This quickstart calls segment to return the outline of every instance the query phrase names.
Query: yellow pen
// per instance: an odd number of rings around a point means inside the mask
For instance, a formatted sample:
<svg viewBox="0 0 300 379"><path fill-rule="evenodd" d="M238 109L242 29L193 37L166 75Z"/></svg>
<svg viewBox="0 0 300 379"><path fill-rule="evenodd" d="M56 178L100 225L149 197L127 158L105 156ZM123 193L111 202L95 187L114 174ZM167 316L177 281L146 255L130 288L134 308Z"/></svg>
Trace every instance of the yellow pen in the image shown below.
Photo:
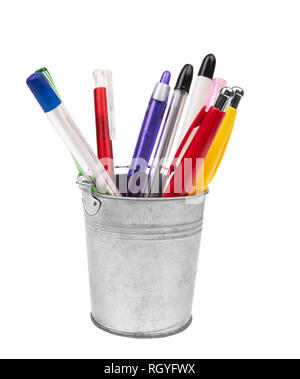
<svg viewBox="0 0 300 379"><path fill-rule="evenodd" d="M195 182L192 190L189 194L190 196L201 193L207 190L209 184L213 178L221 162L230 138L233 127L235 122L237 111L238 106L241 100L244 95L243 89L239 87L233 87L234 92L234 96L228 108L223 122L205 159L203 167L205 172L200 171Z"/></svg>

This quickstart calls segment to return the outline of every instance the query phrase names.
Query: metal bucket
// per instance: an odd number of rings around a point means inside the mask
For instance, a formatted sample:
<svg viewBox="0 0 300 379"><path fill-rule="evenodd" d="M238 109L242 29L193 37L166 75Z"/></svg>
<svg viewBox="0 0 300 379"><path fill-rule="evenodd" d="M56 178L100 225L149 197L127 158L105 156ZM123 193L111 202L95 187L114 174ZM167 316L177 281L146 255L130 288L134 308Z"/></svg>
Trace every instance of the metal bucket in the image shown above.
<svg viewBox="0 0 300 379"><path fill-rule="evenodd" d="M91 317L96 326L108 332L124 336L142 338L164 337L183 331L191 324L191 315L202 228L205 194L192 197L172 198L165 199L159 198L144 199L140 198L119 198L92 194L90 182L84 177L79 177L78 182L82 191L85 219L92 312Z"/></svg>

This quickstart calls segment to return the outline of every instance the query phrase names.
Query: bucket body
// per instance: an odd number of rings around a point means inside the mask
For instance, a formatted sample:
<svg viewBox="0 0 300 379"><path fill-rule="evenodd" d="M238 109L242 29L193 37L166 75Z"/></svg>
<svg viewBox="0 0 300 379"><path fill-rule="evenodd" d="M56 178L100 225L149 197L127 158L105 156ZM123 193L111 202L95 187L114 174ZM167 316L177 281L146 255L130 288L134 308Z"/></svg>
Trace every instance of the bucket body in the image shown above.
<svg viewBox="0 0 300 379"><path fill-rule="evenodd" d="M184 330L191 322L191 315L202 228L205 194L192 197L172 198L163 199L159 198L144 199L136 198L121 198L92 194L90 183L79 178L79 182L83 197L89 269L89 274L93 322L99 327L109 332L126 336L147 338L168 336Z"/></svg>

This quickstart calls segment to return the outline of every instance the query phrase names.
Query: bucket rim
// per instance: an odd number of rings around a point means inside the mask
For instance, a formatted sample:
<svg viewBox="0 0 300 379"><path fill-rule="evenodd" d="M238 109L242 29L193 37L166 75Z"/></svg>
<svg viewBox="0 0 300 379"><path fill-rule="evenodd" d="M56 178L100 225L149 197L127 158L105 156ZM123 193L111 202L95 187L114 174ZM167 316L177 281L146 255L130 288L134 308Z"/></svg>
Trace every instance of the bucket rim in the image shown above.
<svg viewBox="0 0 300 379"><path fill-rule="evenodd" d="M152 202L181 201L188 201L190 202L199 200L205 197L209 192L209 187L207 190L201 193L196 195L176 197L169 197L165 198L161 197L137 197L115 196L98 193L91 193L92 196L97 199L106 199L123 201L140 202ZM92 187L92 183L89 177L85 175L78 175L76 182L79 186L82 191L84 187L91 189ZM126 168L129 166L115 166L115 168ZM86 182L79 180L83 177L87 179Z"/></svg>
<svg viewBox="0 0 300 379"><path fill-rule="evenodd" d="M95 197L101 199L109 199L123 201L152 202L156 201L160 202L171 201L190 201L197 200L201 198L206 196L209 192L209 190L206 190L206 191L200 194L190 196L174 197L169 197L165 198L161 197L143 198L136 197L114 196L96 193L93 193L93 197Z"/></svg>

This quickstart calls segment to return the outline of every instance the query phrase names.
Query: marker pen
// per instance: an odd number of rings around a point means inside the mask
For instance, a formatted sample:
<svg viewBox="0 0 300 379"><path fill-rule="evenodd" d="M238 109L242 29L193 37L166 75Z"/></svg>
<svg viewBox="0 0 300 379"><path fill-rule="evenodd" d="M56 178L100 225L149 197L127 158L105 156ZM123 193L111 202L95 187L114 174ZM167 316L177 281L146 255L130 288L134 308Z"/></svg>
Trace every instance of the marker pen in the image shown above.
<svg viewBox="0 0 300 379"><path fill-rule="evenodd" d="M221 91L214 107L211 107L207 112L204 105L196 117L185 136L175 156L175 167L171 167L168 174L169 177L163 197L175 197L186 196L191 190L205 158L224 118L228 104L233 95L232 89L228 87L224 87Z"/></svg>
<svg viewBox="0 0 300 379"><path fill-rule="evenodd" d="M187 132L190 126L201 109L206 102L209 94L215 69L216 63L216 57L212 54L208 54L204 59L202 63L197 76L194 83L190 97L190 101L188 107L185 120L183 126L179 140L178 146L179 146Z"/></svg>
<svg viewBox="0 0 300 379"><path fill-rule="evenodd" d="M91 177L96 186L97 190L101 193L106 193L115 196L120 196L119 192L109 175L83 136L67 110L42 73L36 72L27 79L27 84L46 115L55 128L76 161L85 174Z"/></svg>

